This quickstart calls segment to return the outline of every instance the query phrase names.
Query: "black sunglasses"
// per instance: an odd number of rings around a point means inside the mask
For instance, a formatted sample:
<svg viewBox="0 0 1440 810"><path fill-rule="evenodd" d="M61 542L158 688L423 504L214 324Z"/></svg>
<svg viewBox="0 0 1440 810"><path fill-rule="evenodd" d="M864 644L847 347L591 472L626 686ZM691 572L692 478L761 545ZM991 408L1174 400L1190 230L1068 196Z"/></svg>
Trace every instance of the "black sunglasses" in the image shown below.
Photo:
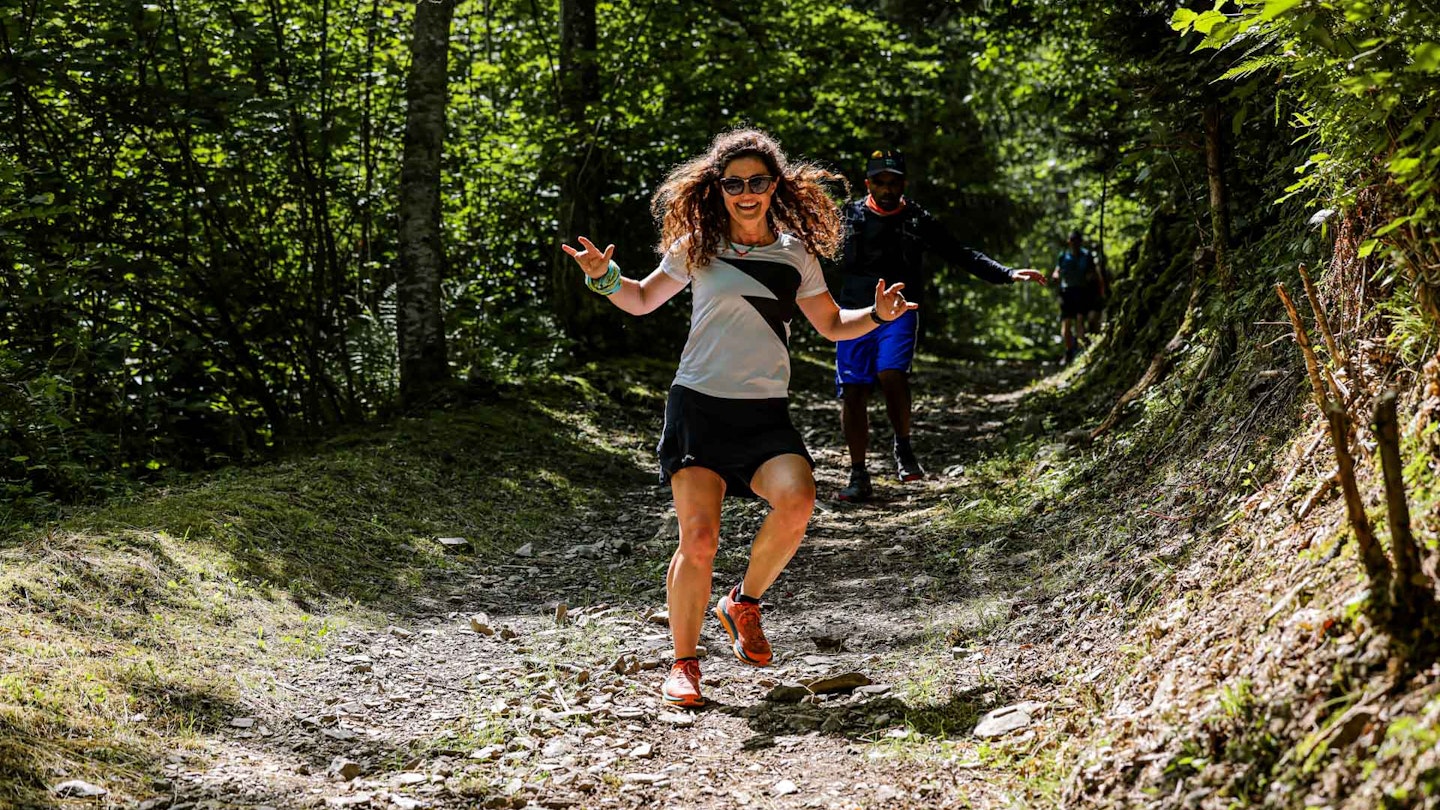
<svg viewBox="0 0 1440 810"><path fill-rule="evenodd" d="M756 175L748 178L741 178L737 176L725 177L719 180L720 187L727 195L734 196L741 194L748 184L749 192L756 194L761 194L767 191L775 180L774 176Z"/></svg>

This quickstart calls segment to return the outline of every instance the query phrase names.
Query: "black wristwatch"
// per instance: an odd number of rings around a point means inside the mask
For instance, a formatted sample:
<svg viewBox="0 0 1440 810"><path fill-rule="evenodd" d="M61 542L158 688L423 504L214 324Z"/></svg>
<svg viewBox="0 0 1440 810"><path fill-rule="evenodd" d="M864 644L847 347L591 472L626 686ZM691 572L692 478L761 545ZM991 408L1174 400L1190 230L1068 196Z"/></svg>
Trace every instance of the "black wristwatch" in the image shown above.
<svg viewBox="0 0 1440 810"><path fill-rule="evenodd" d="M872 306L872 308L869 313L870 319L877 324L882 325L889 323L891 321L881 318L878 314L876 308Z"/></svg>

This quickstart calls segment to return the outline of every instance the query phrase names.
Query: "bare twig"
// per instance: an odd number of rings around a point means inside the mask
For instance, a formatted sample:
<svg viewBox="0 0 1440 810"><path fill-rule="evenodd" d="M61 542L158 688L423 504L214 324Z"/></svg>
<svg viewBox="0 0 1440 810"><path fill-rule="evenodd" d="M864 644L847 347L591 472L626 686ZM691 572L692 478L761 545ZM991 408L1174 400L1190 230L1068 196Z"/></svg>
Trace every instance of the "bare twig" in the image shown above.
<svg viewBox="0 0 1440 810"><path fill-rule="evenodd" d="M1308 272L1305 263L1300 263L1299 272L1316 319L1319 330L1333 362L1337 368L1342 367L1346 369L1347 376L1353 383L1357 379L1349 363L1349 359L1342 351L1329 324L1327 315L1320 301L1318 292Z"/></svg>
<svg viewBox="0 0 1440 810"><path fill-rule="evenodd" d="M1391 567L1389 561L1376 540L1355 480L1354 461L1349 449L1349 425L1343 406L1329 401L1314 352L1298 311L1283 284L1276 283L1275 288L1291 319L1297 344L1302 351L1316 401L1329 423L1332 441L1335 451L1340 482L1345 498L1348 516L1375 599L1373 606L1382 613L1388 614ZM1389 620L1387 615L1378 617Z"/></svg>
<svg viewBox="0 0 1440 810"><path fill-rule="evenodd" d="M1403 478L1403 469L1399 451L1395 390L1387 390L1377 398L1374 414L1374 426L1379 445L1385 487L1392 552L1395 562L1395 603L1400 610L1414 616L1434 615L1436 606L1433 581L1421 569L1421 554L1411 530L1410 517Z"/></svg>

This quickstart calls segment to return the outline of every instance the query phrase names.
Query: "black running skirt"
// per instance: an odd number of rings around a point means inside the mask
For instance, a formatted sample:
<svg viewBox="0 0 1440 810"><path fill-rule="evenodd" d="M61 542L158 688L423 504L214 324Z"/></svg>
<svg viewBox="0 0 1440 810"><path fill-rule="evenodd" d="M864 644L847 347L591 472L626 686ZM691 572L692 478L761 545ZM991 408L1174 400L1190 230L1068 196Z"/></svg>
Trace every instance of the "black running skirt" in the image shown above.
<svg viewBox="0 0 1440 810"><path fill-rule="evenodd" d="M787 398L751 399L730 399L711 396L678 385L671 388L667 399L664 428L658 449L661 483L668 482L674 473L687 467L699 466L719 474L726 482L726 496L757 498L749 484L761 465L778 455L795 454L802 456L814 468L814 462L789 417Z"/></svg>

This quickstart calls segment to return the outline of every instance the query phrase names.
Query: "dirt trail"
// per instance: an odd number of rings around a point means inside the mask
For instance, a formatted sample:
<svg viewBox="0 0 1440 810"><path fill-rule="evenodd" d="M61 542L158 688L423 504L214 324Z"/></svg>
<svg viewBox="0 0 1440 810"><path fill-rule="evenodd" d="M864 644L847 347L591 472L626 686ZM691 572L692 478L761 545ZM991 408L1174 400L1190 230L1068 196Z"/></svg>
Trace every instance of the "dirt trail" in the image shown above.
<svg viewBox="0 0 1440 810"><path fill-rule="evenodd" d="M1003 444L1001 433L1034 369L932 365L917 374L916 445L931 477L917 484L894 483L885 453L874 459L878 501L854 506L830 501L844 474L836 403L816 395L791 406L817 460L822 501L802 550L766 598L765 626L777 652L776 666L757 670L733 659L713 618L705 625L703 673L710 708L694 713L672 711L657 699L669 643L666 628L650 615L663 607L663 570L672 546L666 489L624 485L603 514L579 516L564 534L539 539L501 566L479 565L439 585L415 615L393 616L391 627L349 627L322 653L280 672L239 673L251 711L197 757L174 756L152 807L351 806L374 807L999 807L1013 803L1023 780L1044 780L1024 754L1060 728L1067 705L1059 675L1105 649L1107 639L1067 652L1050 614L1024 599L1042 575L1040 554L1013 535L992 536L982 527L972 534L990 552L957 565L953 541L938 539L929 524L981 494L967 472L975 461ZM757 503L730 501L726 507L715 587L717 596L740 576L747 542L764 513ZM826 674L860 672L875 685L791 704L764 699L773 687ZM1019 701L1036 701L1034 724L989 747L971 733L981 714ZM888 450L888 431L881 426L875 446ZM489 616L476 632L470 618L480 612Z"/></svg>

